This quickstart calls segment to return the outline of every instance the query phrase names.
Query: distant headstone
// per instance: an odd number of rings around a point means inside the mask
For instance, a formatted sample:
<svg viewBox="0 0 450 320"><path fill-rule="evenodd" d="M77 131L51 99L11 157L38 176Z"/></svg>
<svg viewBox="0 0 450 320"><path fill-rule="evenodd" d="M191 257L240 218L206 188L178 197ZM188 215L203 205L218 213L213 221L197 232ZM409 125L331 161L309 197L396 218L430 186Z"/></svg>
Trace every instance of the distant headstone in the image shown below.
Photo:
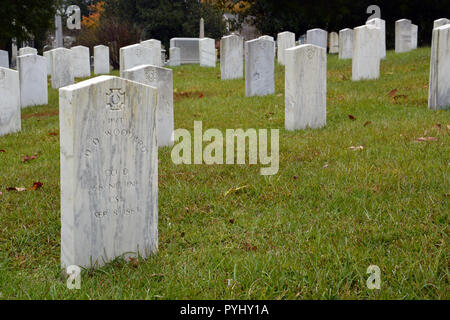
<svg viewBox="0 0 450 320"><path fill-rule="evenodd" d="M243 50L244 46L243 42L243 38L237 35L231 35L222 37L220 44L220 56L221 80L238 79L243 78L243 61L244 57Z"/></svg>
<svg viewBox="0 0 450 320"><path fill-rule="evenodd" d="M335 32L331 32L329 35L329 53L332 54L338 54L339 52L339 35Z"/></svg>
<svg viewBox="0 0 450 320"><path fill-rule="evenodd" d="M0 67L7 68L9 68L9 55L8 51L2 50L0 50Z"/></svg>
<svg viewBox="0 0 450 320"><path fill-rule="evenodd" d="M277 38L277 55L278 63L282 65L285 65L284 58L284 50L295 46L295 33L289 32L290 31L286 31L284 32L278 33Z"/></svg>
<svg viewBox="0 0 450 320"><path fill-rule="evenodd" d="M14 38L12 39L11 50L11 61L10 66L11 68L15 68L17 65L18 48L17 46L16 39Z"/></svg>
<svg viewBox="0 0 450 320"><path fill-rule="evenodd" d="M450 24L447 24L433 29L432 40L431 57L430 70L429 91L428 108L433 110L446 109L450 109L450 72L449 74L450 66Z"/></svg>
<svg viewBox="0 0 450 320"><path fill-rule="evenodd" d="M322 29L318 28L314 29L307 30L307 35L306 40L307 44L312 44L326 49L327 47L328 32Z"/></svg>
<svg viewBox="0 0 450 320"><path fill-rule="evenodd" d="M207 67L215 67L216 65L215 40L210 38L202 38L199 42L200 66Z"/></svg>
<svg viewBox="0 0 450 320"><path fill-rule="evenodd" d="M110 72L110 56L109 47L104 45L99 45L94 47L94 73L95 75L104 74L109 74Z"/></svg>
<svg viewBox="0 0 450 320"><path fill-rule="evenodd" d="M153 50L148 47L141 44L136 44L120 48L120 76L123 77L123 71L141 65L151 65L154 61Z"/></svg>
<svg viewBox="0 0 450 320"><path fill-rule="evenodd" d="M169 50L169 58L170 66L180 66L181 62L180 61L180 48L176 47L171 47Z"/></svg>
<svg viewBox="0 0 450 320"><path fill-rule="evenodd" d="M161 46L161 41L155 39L151 39L149 40L141 41L141 45L148 47L151 51L152 52L150 65L158 66L162 66L161 51L162 51Z"/></svg>
<svg viewBox="0 0 450 320"><path fill-rule="evenodd" d="M411 20L405 19L400 19L402 20L397 20L395 23L395 52L397 53L401 53L410 51L412 48L412 38L411 40L412 33Z"/></svg>
<svg viewBox="0 0 450 320"><path fill-rule="evenodd" d="M435 20L433 25L433 29L438 27L443 26L447 24L450 24L450 20L446 18L442 18Z"/></svg>
<svg viewBox="0 0 450 320"><path fill-rule="evenodd" d="M354 29L354 39L352 67L352 80L355 81L366 79L375 79L379 78L380 72L380 52L379 39L381 35L381 29L373 26L374 25L364 25Z"/></svg>
<svg viewBox="0 0 450 320"><path fill-rule="evenodd" d="M199 38L172 38L170 41L170 47L176 47L180 48L180 64L200 64L199 49Z"/></svg>
<svg viewBox="0 0 450 320"><path fill-rule="evenodd" d="M51 58L51 74L52 88L56 89L73 84L74 80L73 68L71 63L72 59L72 51L68 49L64 48L59 48L50 50Z"/></svg>
<svg viewBox="0 0 450 320"><path fill-rule="evenodd" d="M64 46L63 39L63 35L62 18L60 12L57 12L56 16L55 14L55 44L56 48L60 48Z"/></svg>
<svg viewBox="0 0 450 320"><path fill-rule="evenodd" d="M47 66L47 75L50 76L51 76L51 52L49 51L44 51L43 56L45 57Z"/></svg>
<svg viewBox="0 0 450 320"><path fill-rule="evenodd" d="M245 42L245 88L246 96L261 96L275 93L274 76L274 41L263 39L262 38Z"/></svg>
<svg viewBox="0 0 450 320"><path fill-rule="evenodd" d="M151 86L157 88L158 92L158 104L157 108L158 118L157 132L158 132L157 138L158 146L161 147L174 145L174 122L173 99L173 79L172 70L166 68L148 65L144 66L138 66L124 71L124 78Z"/></svg>
<svg viewBox="0 0 450 320"><path fill-rule="evenodd" d="M310 128L319 128L326 125L327 64L326 49L314 45L306 44L285 50L285 60L286 64L285 75L285 126L286 130L296 130Z"/></svg>
<svg viewBox="0 0 450 320"><path fill-rule="evenodd" d="M19 75L17 71L7 68L0 67L0 136L2 136L11 133L19 132L21 129L21 116Z"/></svg>
<svg viewBox="0 0 450 320"><path fill-rule="evenodd" d="M200 20L200 25L199 38L203 38L205 37L204 30L204 20L202 17Z"/></svg>
<svg viewBox="0 0 450 320"><path fill-rule="evenodd" d="M74 77L79 78L91 77L90 61L90 57L89 48L84 46L77 46L71 48L72 54L72 62Z"/></svg>
<svg viewBox="0 0 450 320"><path fill-rule="evenodd" d="M18 56L18 68L20 84L20 100L22 108L38 105L44 105L48 104L48 91L47 68L47 61L45 57L33 54Z"/></svg>
<svg viewBox="0 0 450 320"><path fill-rule="evenodd" d="M380 42L380 55L381 60L386 58L386 25L385 20L379 18L375 18L370 20L369 20L365 23L368 25L372 25L376 27L381 29Z"/></svg>
<svg viewBox="0 0 450 320"><path fill-rule="evenodd" d="M412 50L417 49L418 45L418 26L414 24L412 24L411 27L411 48L414 49Z"/></svg>
<svg viewBox="0 0 450 320"><path fill-rule="evenodd" d="M351 59L353 56L353 35L354 33L352 29L347 28L345 29L340 30L339 35L339 59Z"/></svg>
<svg viewBox="0 0 450 320"><path fill-rule="evenodd" d="M38 53L37 49L30 47L22 47L24 48L20 48L19 51L18 56L26 55L29 54L33 54L37 55Z"/></svg>
<svg viewBox="0 0 450 320"><path fill-rule="evenodd" d="M139 255L144 258L157 251L158 243L158 157L156 127L157 107L157 92L155 88L121 78L109 76L100 76L59 90L60 126L61 202L61 263L63 268L72 265L83 267L98 267L118 257L125 259Z"/></svg>

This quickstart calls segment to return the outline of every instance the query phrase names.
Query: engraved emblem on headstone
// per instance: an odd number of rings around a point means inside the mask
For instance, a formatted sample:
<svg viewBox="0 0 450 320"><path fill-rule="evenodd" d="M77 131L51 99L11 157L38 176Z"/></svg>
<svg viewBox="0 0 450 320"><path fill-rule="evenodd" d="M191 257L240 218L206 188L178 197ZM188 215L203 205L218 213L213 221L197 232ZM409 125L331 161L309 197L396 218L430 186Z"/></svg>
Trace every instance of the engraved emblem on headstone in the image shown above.
<svg viewBox="0 0 450 320"><path fill-rule="evenodd" d="M110 89L110 92L106 94L107 96L107 105L109 109L109 110L114 111L122 111L122 110L124 106L125 92L124 92L120 89Z"/></svg>
<svg viewBox="0 0 450 320"><path fill-rule="evenodd" d="M307 48L307 55L308 59L312 59L314 55L314 50L311 48Z"/></svg>
<svg viewBox="0 0 450 320"><path fill-rule="evenodd" d="M142 56L142 50L139 48L137 48L135 52L136 56L138 57Z"/></svg>
<svg viewBox="0 0 450 320"><path fill-rule="evenodd" d="M152 82L157 81L157 74L155 70L146 70L145 75L146 73L146 77L149 82Z"/></svg>

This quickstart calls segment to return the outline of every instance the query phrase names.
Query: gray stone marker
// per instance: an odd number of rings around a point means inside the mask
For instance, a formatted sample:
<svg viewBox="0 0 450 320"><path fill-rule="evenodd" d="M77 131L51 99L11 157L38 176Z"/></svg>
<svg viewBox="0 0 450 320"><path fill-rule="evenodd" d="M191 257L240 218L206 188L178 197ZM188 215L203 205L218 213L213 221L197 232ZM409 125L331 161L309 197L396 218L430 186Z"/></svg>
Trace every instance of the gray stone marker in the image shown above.
<svg viewBox="0 0 450 320"><path fill-rule="evenodd" d="M412 50L417 49L418 45L418 26L414 24L412 24L411 27L411 48L414 49Z"/></svg>
<svg viewBox="0 0 450 320"><path fill-rule="evenodd" d="M200 64L199 45L199 38L172 38L170 41L170 47L176 47L180 48L180 64Z"/></svg>
<svg viewBox="0 0 450 320"><path fill-rule="evenodd" d="M19 51L18 56L26 55L29 54L33 54L37 55L38 53L37 49L30 47L22 47L24 48L20 48Z"/></svg>
<svg viewBox="0 0 450 320"><path fill-rule="evenodd" d="M139 255L145 258L156 251L158 246L158 169L156 132L157 102L157 89L149 86L117 77L107 76L100 76L63 88L59 90L61 187L61 263L63 268L72 265L83 267L98 267L118 257L126 259Z"/></svg>
<svg viewBox="0 0 450 320"><path fill-rule="evenodd" d="M162 61L161 54L162 49L161 48L161 41L155 39L151 39L149 40L141 41L141 45L148 47L151 51L151 56L150 65L161 66L163 65L161 61Z"/></svg>
<svg viewBox="0 0 450 320"><path fill-rule="evenodd" d="M339 59L351 59L353 56L353 35L354 33L352 29L347 28L345 29L340 30L339 35Z"/></svg>
<svg viewBox="0 0 450 320"><path fill-rule="evenodd" d="M74 80L73 68L71 63L72 59L72 51L68 49L64 48L59 48L50 50L51 59L51 76L52 88L56 89L73 84Z"/></svg>
<svg viewBox="0 0 450 320"><path fill-rule="evenodd" d="M446 109L450 109L450 28L450 24L447 24L440 27L433 29L431 55L430 72L429 91L428 108L433 110Z"/></svg>
<svg viewBox="0 0 450 320"><path fill-rule="evenodd" d="M368 25L372 25L376 27L381 29L380 42L380 58L385 60L386 56L386 27L385 20L379 18L375 18L370 20L369 20L365 23Z"/></svg>
<svg viewBox="0 0 450 320"><path fill-rule="evenodd" d="M284 32L278 33L277 38L277 55L278 63L281 65L285 65L284 58L284 50L295 46L295 33L289 32L290 31L286 31Z"/></svg>
<svg viewBox="0 0 450 320"><path fill-rule="evenodd" d="M94 47L94 73L95 75L102 74L109 74L110 72L110 56L109 47L104 45L99 45Z"/></svg>
<svg viewBox="0 0 450 320"><path fill-rule="evenodd" d="M2 136L11 133L19 132L21 129L21 116L19 75L17 71L7 68L0 67L0 136Z"/></svg>
<svg viewBox="0 0 450 320"><path fill-rule="evenodd" d="M141 44L136 44L120 48L120 76L123 77L123 71L141 65L148 65L153 63L153 50L148 47Z"/></svg>
<svg viewBox="0 0 450 320"><path fill-rule="evenodd" d="M90 62L90 57L89 48L84 46L77 46L71 48L72 54L72 65L73 69L74 77L79 78L90 77L91 75Z"/></svg>
<svg viewBox="0 0 450 320"><path fill-rule="evenodd" d="M412 49L412 45L411 34L412 36L411 20L405 19L400 19L402 20L397 20L395 23L395 52L397 53L401 53L410 51Z"/></svg>
<svg viewBox="0 0 450 320"><path fill-rule="evenodd" d="M20 87L20 100L22 108L38 105L43 105L48 104L48 90L47 67L47 59L42 56L31 54L20 56L19 55L17 68L19 73Z"/></svg>
<svg viewBox="0 0 450 320"><path fill-rule="evenodd" d="M380 72L380 52L379 39L381 35L381 29L373 26L374 25L364 25L354 29L354 39L352 67L352 80L355 81L367 79L375 79L379 78Z"/></svg>
<svg viewBox="0 0 450 320"><path fill-rule="evenodd" d="M314 45L306 44L285 50L286 65L285 74L285 126L286 130L296 130L310 128L319 128L326 125L326 118L327 64L326 49Z"/></svg>
<svg viewBox="0 0 450 320"><path fill-rule="evenodd" d="M158 112L157 131L158 133L157 138L158 146L161 147L174 145L174 122L173 99L173 79L172 70L166 68L148 65L143 66L138 66L124 71L124 78L151 86L157 88L158 92L158 104L157 108Z"/></svg>
<svg viewBox="0 0 450 320"><path fill-rule="evenodd" d="M9 55L8 51L2 50L0 50L0 67L7 68L9 68Z"/></svg>
<svg viewBox="0 0 450 320"><path fill-rule="evenodd" d="M306 43L308 44L312 44L326 49L327 47L328 32L322 29L318 28L314 29L307 30L307 34Z"/></svg>
<svg viewBox="0 0 450 320"><path fill-rule="evenodd" d="M262 38L245 42L245 88L246 96L261 96L275 93L274 76L274 41L263 39Z"/></svg>
<svg viewBox="0 0 450 320"><path fill-rule="evenodd" d="M205 37L204 32L204 20L202 17L200 20L200 25L199 38L203 38Z"/></svg>
<svg viewBox="0 0 450 320"><path fill-rule="evenodd" d="M203 38L199 40L199 54L200 66L207 67L215 67L216 65L216 57L215 44L215 40L210 38Z"/></svg>
<svg viewBox="0 0 450 320"><path fill-rule="evenodd" d="M44 54L43 55L46 60L47 68L47 75L50 76L51 76L52 73L51 68L51 63L52 65L51 58L51 53L50 51L46 51L42 53Z"/></svg>
<svg viewBox="0 0 450 320"><path fill-rule="evenodd" d="M170 54L169 61L169 65L172 66L179 66L181 65L180 56L180 48L176 47L173 47L169 49L169 56Z"/></svg>
<svg viewBox="0 0 450 320"><path fill-rule="evenodd" d="M331 32L329 35L329 53L332 54L338 54L339 52L339 35L335 32Z"/></svg>
<svg viewBox="0 0 450 320"><path fill-rule="evenodd" d="M433 29L438 27L443 26L447 24L450 24L450 20L446 18L442 18L435 20L433 25Z"/></svg>
<svg viewBox="0 0 450 320"><path fill-rule="evenodd" d="M221 78L222 80L235 79L239 79L243 78L243 62L244 56L243 51L244 46L242 37L235 35L229 35L222 38L220 42L220 60Z"/></svg>

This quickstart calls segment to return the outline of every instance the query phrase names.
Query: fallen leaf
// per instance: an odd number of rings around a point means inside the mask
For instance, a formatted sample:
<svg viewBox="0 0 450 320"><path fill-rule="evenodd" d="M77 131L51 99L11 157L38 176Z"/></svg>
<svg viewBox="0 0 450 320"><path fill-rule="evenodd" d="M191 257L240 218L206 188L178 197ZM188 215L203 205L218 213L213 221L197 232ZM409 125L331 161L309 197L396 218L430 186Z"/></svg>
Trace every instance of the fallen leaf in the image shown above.
<svg viewBox="0 0 450 320"><path fill-rule="evenodd" d="M442 128L441 123L440 125L439 123L434 126L437 127L440 131Z"/></svg>
<svg viewBox="0 0 450 320"><path fill-rule="evenodd" d="M356 120L356 116L355 118L354 116L350 114L349 116L348 114L349 119L352 120Z"/></svg>
<svg viewBox="0 0 450 320"><path fill-rule="evenodd" d="M2 153L5 153L7 151L3 149L0 149L1 154Z"/></svg>
<svg viewBox="0 0 450 320"><path fill-rule="evenodd" d="M7 188L7 191L16 191L20 192L25 191L28 189L21 187L11 187Z"/></svg>
<svg viewBox="0 0 450 320"><path fill-rule="evenodd" d="M293 179L296 180L298 179L298 176L293 176Z"/></svg>
<svg viewBox="0 0 450 320"><path fill-rule="evenodd" d="M436 137L431 137L427 136L429 137L420 137L414 140L418 142L431 141L438 141L438 138Z"/></svg>
<svg viewBox="0 0 450 320"><path fill-rule="evenodd" d="M29 189L32 190L36 190L41 188L43 184L40 182L34 182L33 186Z"/></svg>
<svg viewBox="0 0 450 320"><path fill-rule="evenodd" d="M199 98L203 98L204 96L202 92L199 96Z"/></svg>
<svg viewBox="0 0 450 320"><path fill-rule="evenodd" d="M22 157L21 161L24 162L30 161L35 159L39 156L38 155L36 152L34 155L30 157L31 156L26 155L22 155Z"/></svg>
<svg viewBox="0 0 450 320"><path fill-rule="evenodd" d="M366 126L371 124L371 121L366 121L363 126L365 127Z"/></svg>
<svg viewBox="0 0 450 320"><path fill-rule="evenodd" d="M229 223L234 224L234 219L230 219L229 222Z"/></svg>
<svg viewBox="0 0 450 320"><path fill-rule="evenodd" d="M58 134L58 132L50 132L49 135L52 136L57 136Z"/></svg>
<svg viewBox="0 0 450 320"><path fill-rule="evenodd" d="M406 99L407 97L407 95L396 95L395 97L394 95L394 100L398 100L400 98Z"/></svg>
<svg viewBox="0 0 450 320"><path fill-rule="evenodd" d="M237 192L238 191L246 188L250 186L249 185L245 185L240 187L234 188L232 188L227 191L224 195L226 197L228 194Z"/></svg>
<svg viewBox="0 0 450 320"><path fill-rule="evenodd" d="M339 76L341 80L347 80L347 77L343 74L342 74Z"/></svg>
<svg viewBox="0 0 450 320"><path fill-rule="evenodd" d="M388 96L393 97L396 95L397 91L397 89L394 89L388 93Z"/></svg>
<svg viewBox="0 0 450 320"><path fill-rule="evenodd" d="M362 146L352 146L348 148L354 151L358 150L362 150L365 148Z"/></svg>
<svg viewBox="0 0 450 320"><path fill-rule="evenodd" d="M329 166L329 164L326 164L322 167L324 168L328 168Z"/></svg>

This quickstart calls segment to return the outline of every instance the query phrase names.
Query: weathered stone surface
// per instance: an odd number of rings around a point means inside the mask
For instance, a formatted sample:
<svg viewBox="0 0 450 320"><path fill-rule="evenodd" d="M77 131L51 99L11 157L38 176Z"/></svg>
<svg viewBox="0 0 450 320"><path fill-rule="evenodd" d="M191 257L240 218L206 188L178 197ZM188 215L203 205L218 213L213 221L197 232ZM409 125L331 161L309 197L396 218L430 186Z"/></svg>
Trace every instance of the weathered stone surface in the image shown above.
<svg viewBox="0 0 450 320"><path fill-rule="evenodd" d="M405 19L400 19L402 20L397 20L395 23L395 52L397 53L401 53L410 51L412 48L412 43L411 34L412 36L411 20Z"/></svg>
<svg viewBox="0 0 450 320"><path fill-rule="evenodd" d="M450 24L447 24L440 27L433 29L431 55L430 71L429 92L428 107L433 110L446 109L450 109L450 28Z"/></svg>
<svg viewBox="0 0 450 320"><path fill-rule="evenodd" d="M138 66L124 71L124 78L151 86L157 88L158 92L158 104L157 108L158 112L157 130L158 133L157 138L158 146L161 147L173 145L174 133L174 122L173 99L173 79L172 70L166 68L147 65L143 66Z"/></svg>
<svg viewBox="0 0 450 320"><path fill-rule="evenodd" d="M433 25L433 29L438 27L443 26L447 24L450 24L450 20L446 18L442 18L435 20Z"/></svg>
<svg viewBox="0 0 450 320"><path fill-rule="evenodd" d="M8 51L2 50L0 50L0 67L7 68L9 68L9 55Z"/></svg>
<svg viewBox="0 0 450 320"><path fill-rule="evenodd" d="M38 52L37 49L30 47L22 47L24 48L20 48L19 51L18 56L30 54L36 54L37 56Z"/></svg>
<svg viewBox="0 0 450 320"><path fill-rule="evenodd" d="M243 52L244 48L243 42L243 38L239 36L235 35L229 35L222 38L220 42L220 56L221 80L238 79L243 78L243 64L244 56Z"/></svg>
<svg viewBox="0 0 450 320"><path fill-rule="evenodd" d="M411 27L411 48L414 49L412 50L417 49L418 45L418 26L414 24L412 24Z"/></svg>
<svg viewBox="0 0 450 320"><path fill-rule="evenodd" d="M52 88L58 89L59 88L70 85L74 83L74 79L73 68L71 63L72 59L72 51L68 49L64 48L59 48L50 50L51 70L51 74Z"/></svg>
<svg viewBox="0 0 450 320"><path fill-rule="evenodd" d="M277 53L278 63L282 65L285 65L284 58L284 50L295 46L295 33L289 32L290 31L286 31L284 32L278 33L277 38Z"/></svg>
<svg viewBox="0 0 450 320"><path fill-rule="evenodd" d="M47 75L50 76L51 76L52 73L51 68L51 63L52 65L51 58L51 53L50 51L46 51L42 53L44 54L43 55L46 60L47 68Z"/></svg>
<svg viewBox="0 0 450 320"><path fill-rule="evenodd" d="M385 20L379 18L375 18L370 20L369 20L365 23L368 25L372 25L378 28L380 28L381 32L380 37L380 56L381 60L386 58L386 27Z"/></svg>
<svg viewBox="0 0 450 320"><path fill-rule="evenodd" d="M286 130L296 130L308 128L319 128L326 125L326 103L327 79L326 74L327 64L326 49L314 45L306 44L285 50L286 65L285 74L285 126Z"/></svg>
<svg viewBox="0 0 450 320"><path fill-rule="evenodd" d="M18 68L20 84L20 95L21 107L23 108L31 106L48 104L47 66L47 60L45 57L33 54L26 55L18 56Z"/></svg>
<svg viewBox="0 0 450 320"><path fill-rule="evenodd" d="M156 39L149 39L151 40L146 40L141 42L141 45L148 47L151 51L152 52L151 57L151 61L150 65L158 66L162 66L162 62L161 53L162 49L161 45L161 41L160 41Z"/></svg>
<svg viewBox="0 0 450 320"><path fill-rule="evenodd" d="M354 81L366 79L375 79L379 78L380 72L380 52L379 40L381 33L380 28L375 27L372 25L364 25L354 29L354 41L352 67L352 80Z"/></svg>
<svg viewBox="0 0 450 320"><path fill-rule="evenodd" d="M256 95L261 96L271 94L273 94L275 90L274 85L274 41L263 39L257 39L245 42L245 86L246 96L254 96Z"/></svg>
<svg viewBox="0 0 450 320"><path fill-rule="evenodd" d="M339 52L339 35L335 32L331 32L329 35L329 53L332 54L338 54Z"/></svg>
<svg viewBox="0 0 450 320"><path fill-rule="evenodd" d="M169 62L170 66L179 66L181 65L180 56L180 48L176 47L173 47L169 49L169 56L170 54Z"/></svg>
<svg viewBox="0 0 450 320"><path fill-rule="evenodd" d="M328 32L322 29L318 28L314 29L307 30L307 38L306 40L307 44L311 44L327 49Z"/></svg>
<svg viewBox="0 0 450 320"><path fill-rule="evenodd" d="M100 76L59 90L60 107L60 133L61 191L61 262L63 269L72 264L82 267L98 267L118 257L129 258L138 254L145 258L157 250L158 242L157 232L158 218L158 169L156 132L157 102L157 89L124 79L110 76Z"/></svg>
<svg viewBox="0 0 450 320"><path fill-rule="evenodd" d="M153 50L148 47L141 44L129 45L131 46L122 47L120 50L120 76L123 77L123 71L132 68L136 66L145 65L152 65L154 56L153 55Z"/></svg>
<svg viewBox="0 0 450 320"><path fill-rule="evenodd" d="M74 77L79 78L90 77L91 73L90 66L90 57L89 48L87 47L81 46L71 47L72 55L72 65L73 69Z"/></svg>
<svg viewBox="0 0 450 320"><path fill-rule="evenodd" d="M351 59L353 56L353 35L354 33L352 29L347 28L345 29L340 30L339 35L339 59Z"/></svg>
<svg viewBox="0 0 450 320"><path fill-rule="evenodd" d="M200 38L172 38L170 41L170 47L176 47L180 48L180 64L200 64L199 43Z"/></svg>
<svg viewBox="0 0 450 320"><path fill-rule="evenodd" d="M110 56L109 47L104 45L99 45L94 47L94 73L95 75L102 74L109 74L110 72Z"/></svg>
<svg viewBox="0 0 450 320"><path fill-rule="evenodd" d="M200 56L199 58L200 62L200 66L207 67L215 67L216 65L216 57L215 44L215 40L210 38L203 38L199 40L199 52Z"/></svg>
<svg viewBox="0 0 450 320"><path fill-rule="evenodd" d="M8 68L0 67L0 136L12 133L19 132L21 129L21 117L19 76L18 72Z"/></svg>

